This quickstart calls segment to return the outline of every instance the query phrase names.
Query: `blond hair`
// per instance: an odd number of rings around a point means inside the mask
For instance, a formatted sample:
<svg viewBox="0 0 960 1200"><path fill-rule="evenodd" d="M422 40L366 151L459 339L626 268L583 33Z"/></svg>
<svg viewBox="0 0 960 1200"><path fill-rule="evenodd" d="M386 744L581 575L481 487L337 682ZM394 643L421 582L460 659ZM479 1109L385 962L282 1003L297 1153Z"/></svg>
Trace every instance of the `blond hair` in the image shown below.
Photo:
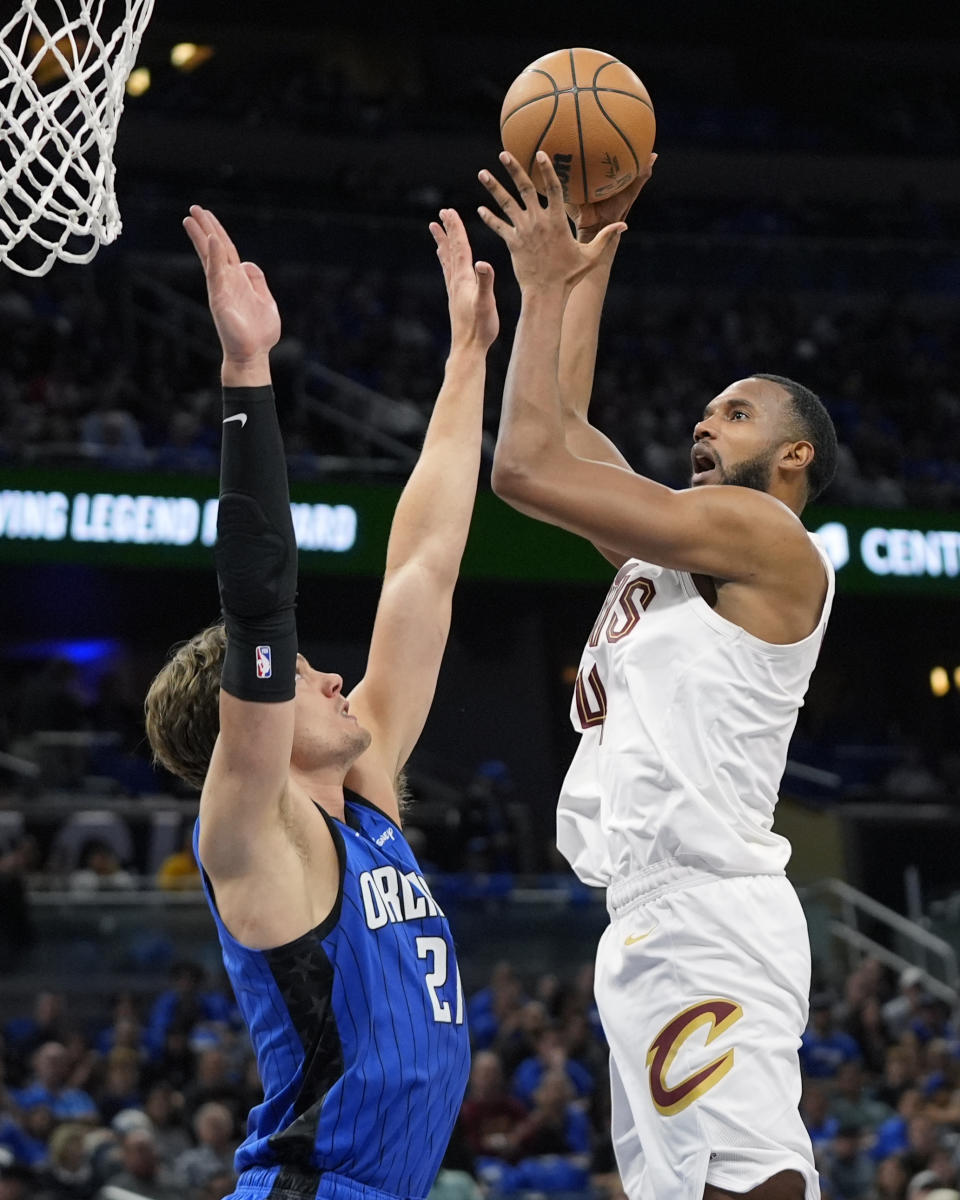
<svg viewBox="0 0 960 1200"><path fill-rule="evenodd" d="M178 646L150 685L144 704L146 730L155 761L198 790L202 788L219 730L219 691L227 635L221 622L203 630L188 641Z"/></svg>

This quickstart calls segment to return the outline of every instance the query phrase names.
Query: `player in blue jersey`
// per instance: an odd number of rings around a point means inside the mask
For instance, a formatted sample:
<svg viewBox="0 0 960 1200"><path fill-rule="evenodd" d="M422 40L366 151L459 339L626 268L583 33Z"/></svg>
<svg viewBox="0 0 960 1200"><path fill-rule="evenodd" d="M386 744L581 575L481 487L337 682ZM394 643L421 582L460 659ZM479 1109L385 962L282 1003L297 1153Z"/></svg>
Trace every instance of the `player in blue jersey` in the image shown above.
<svg viewBox="0 0 960 1200"><path fill-rule="evenodd" d="M264 1092L237 1155L238 1197L425 1197L433 1182L462 1101L470 1061L463 1000L451 935L401 831L397 780L427 718L450 625L451 601L469 525L479 469L486 353L498 330L491 267L473 263L464 227L452 209L431 225L449 297L452 348L421 454L397 505L365 676L345 698L340 675L315 669L298 653L295 621L296 555L283 451L271 386L268 353L280 335L280 318L261 271L241 258L213 213L194 206L184 225L204 265L211 309L223 348L224 414L216 562L225 624L204 631L178 650L151 686L146 703L148 734L158 760L202 790L195 844L229 975L252 1037Z"/></svg>

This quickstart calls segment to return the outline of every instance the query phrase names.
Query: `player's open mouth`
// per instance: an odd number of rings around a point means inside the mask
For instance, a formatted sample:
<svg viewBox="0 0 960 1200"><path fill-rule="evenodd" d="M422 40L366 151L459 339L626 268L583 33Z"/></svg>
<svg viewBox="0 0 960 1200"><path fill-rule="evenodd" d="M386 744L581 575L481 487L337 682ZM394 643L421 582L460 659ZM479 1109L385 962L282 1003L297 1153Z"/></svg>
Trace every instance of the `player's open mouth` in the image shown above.
<svg viewBox="0 0 960 1200"><path fill-rule="evenodd" d="M691 452L692 475L691 484L695 486L702 483L710 483L715 481L718 465L712 453L699 444L694 446Z"/></svg>

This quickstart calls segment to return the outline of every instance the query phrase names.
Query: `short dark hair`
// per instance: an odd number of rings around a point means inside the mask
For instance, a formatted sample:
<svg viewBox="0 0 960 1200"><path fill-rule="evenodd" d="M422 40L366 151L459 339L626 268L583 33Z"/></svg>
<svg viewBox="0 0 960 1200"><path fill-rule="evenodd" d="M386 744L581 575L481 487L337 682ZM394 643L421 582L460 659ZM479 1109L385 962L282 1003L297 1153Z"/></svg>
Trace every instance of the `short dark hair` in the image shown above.
<svg viewBox="0 0 960 1200"><path fill-rule="evenodd" d="M814 448L814 457L807 471L807 503L811 502L821 494L831 481L836 470L838 447L836 431L828 411L818 396L807 387L791 379L775 374L757 373L750 377L773 382L790 394L796 431L802 439L810 442Z"/></svg>

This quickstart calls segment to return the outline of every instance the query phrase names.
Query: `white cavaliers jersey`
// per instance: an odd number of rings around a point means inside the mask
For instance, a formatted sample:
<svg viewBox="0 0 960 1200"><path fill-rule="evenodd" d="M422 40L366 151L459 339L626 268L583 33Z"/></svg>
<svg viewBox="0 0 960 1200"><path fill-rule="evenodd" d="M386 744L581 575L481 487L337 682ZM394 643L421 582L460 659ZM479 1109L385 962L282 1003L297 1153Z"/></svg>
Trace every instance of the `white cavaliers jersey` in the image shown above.
<svg viewBox="0 0 960 1200"><path fill-rule="evenodd" d="M632 559L619 570L585 648L576 682L570 719L583 736L563 784L558 811L558 848L583 882L606 887L659 864L673 863L722 875L782 873L791 852L788 840L772 831L773 815L792 732L820 649L834 595L834 570L820 542L813 537L827 573L828 587L820 620L811 635L791 645L768 644L717 614L699 594L690 574Z"/></svg>

